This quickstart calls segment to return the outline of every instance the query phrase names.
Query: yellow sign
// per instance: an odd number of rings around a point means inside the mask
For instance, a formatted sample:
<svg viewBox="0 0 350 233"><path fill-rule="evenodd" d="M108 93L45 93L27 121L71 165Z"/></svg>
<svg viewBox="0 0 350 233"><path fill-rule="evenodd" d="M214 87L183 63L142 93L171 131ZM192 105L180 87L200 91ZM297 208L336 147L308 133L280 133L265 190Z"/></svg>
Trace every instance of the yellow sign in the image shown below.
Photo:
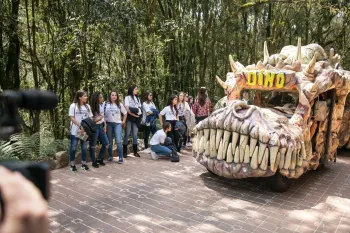
<svg viewBox="0 0 350 233"><path fill-rule="evenodd" d="M260 70L262 71L256 72L252 72L254 71L248 72L247 79L247 83L249 86L253 86L257 85L262 86L269 87L271 88L275 86L277 88L281 88L284 86L285 82L285 77L284 73L276 73Z"/></svg>

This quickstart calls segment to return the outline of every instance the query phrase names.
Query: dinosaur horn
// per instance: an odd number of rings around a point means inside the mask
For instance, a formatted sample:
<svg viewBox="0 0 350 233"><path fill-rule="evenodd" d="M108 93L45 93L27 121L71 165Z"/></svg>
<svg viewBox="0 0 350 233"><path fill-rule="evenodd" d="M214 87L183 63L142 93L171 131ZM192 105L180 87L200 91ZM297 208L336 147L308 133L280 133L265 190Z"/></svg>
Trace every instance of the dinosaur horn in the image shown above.
<svg viewBox="0 0 350 233"><path fill-rule="evenodd" d="M315 69L316 60L318 56L318 54L316 51L312 59L306 68L306 73L311 74L313 74Z"/></svg>
<svg viewBox="0 0 350 233"><path fill-rule="evenodd" d="M217 76L216 77L216 78L220 85L225 89L227 89L228 85Z"/></svg>
<svg viewBox="0 0 350 233"><path fill-rule="evenodd" d="M267 64L268 62L269 54L266 40L264 43L264 52L263 50L264 54L264 57L263 64Z"/></svg>
<svg viewBox="0 0 350 233"><path fill-rule="evenodd" d="M238 69L238 68L235 63L231 55L229 55L229 60L232 72L235 73Z"/></svg>
<svg viewBox="0 0 350 233"><path fill-rule="evenodd" d="M297 61L298 61L302 62L301 49L301 39L299 36L298 40L297 49Z"/></svg>

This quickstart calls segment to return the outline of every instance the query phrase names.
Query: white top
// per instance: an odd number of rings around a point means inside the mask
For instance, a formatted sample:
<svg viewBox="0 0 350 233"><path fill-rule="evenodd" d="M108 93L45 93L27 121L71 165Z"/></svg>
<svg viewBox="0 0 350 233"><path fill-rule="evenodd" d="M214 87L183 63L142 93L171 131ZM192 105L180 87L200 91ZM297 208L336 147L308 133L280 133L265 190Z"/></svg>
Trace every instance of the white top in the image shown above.
<svg viewBox="0 0 350 233"><path fill-rule="evenodd" d="M138 98L134 96L134 98L133 98L130 96L126 96L124 101L124 105L128 107L142 108L141 107L141 103L139 99L140 98Z"/></svg>
<svg viewBox="0 0 350 233"><path fill-rule="evenodd" d="M102 107L103 104L101 104L99 105L100 111L100 113L102 116L104 116L103 110ZM103 117L102 118L100 121L96 122L96 124L102 124L104 121L104 117ZM96 114L95 115L94 117L96 118L99 118L100 116Z"/></svg>
<svg viewBox="0 0 350 233"><path fill-rule="evenodd" d="M72 103L70 106L69 110L69 114L70 118L72 115L78 123L81 123L82 120L93 116L90 106L88 104L80 106L80 111L77 104L76 103ZM76 136L78 131L79 131L79 127L71 121L70 126L71 124L71 135L72 135Z"/></svg>
<svg viewBox="0 0 350 233"><path fill-rule="evenodd" d="M186 111L189 111L190 109L189 105L185 100L183 103L179 103L177 106L178 112L178 116L184 116Z"/></svg>
<svg viewBox="0 0 350 233"><path fill-rule="evenodd" d="M164 144L164 142L167 136L163 129L159 130L152 136L150 143L150 145L155 145Z"/></svg>
<svg viewBox="0 0 350 233"><path fill-rule="evenodd" d="M127 113L127 112L123 104L121 102L120 104L120 108L114 103L115 104L108 103L110 102L105 102L102 107L102 112L104 113L104 117L106 121L107 122L122 123L121 114L122 112L125 116Z"/></svg>
<svg viewBox="0 0 350 233"><path fill-rule="evenodd" d="M147 114L148 112L152 112L151 108L156 108L153 102L147 103L148 102L143 102L142 108L143 112L142 119L142 124L143 122L146 126L150 126L150 123L144 123L146 122Z"/></svg>
<svg viewBox="0 0 350 233"><path fill-rule="evenodd" d="M165 115L165 120L171 121L173 120L177 120L176 114L176 110L174 108L173 111L171 110L170 106L166 106L160 113L160 115Z"/></svg>

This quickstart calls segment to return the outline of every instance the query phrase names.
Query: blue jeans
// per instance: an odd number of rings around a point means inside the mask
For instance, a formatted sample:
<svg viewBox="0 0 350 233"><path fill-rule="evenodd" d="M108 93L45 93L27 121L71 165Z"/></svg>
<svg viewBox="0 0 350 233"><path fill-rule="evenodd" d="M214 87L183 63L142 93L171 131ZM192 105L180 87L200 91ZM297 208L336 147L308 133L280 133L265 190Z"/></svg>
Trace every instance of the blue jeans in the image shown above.
<svg viewBox="0 0 350 233"><path fill-rule="evenodd" d="M78 142L79 141L80 141L81 147L81 156L82 164L84 164L86 163L87 155L87 141L84 141L78 138L73 135L71 135L71 139L70 154L70 161L71 165L74 165L75 163L75 156L77 148ZM95 155L94 154L90 154L91 159L94 163L95 159Z"/></svg>
<svg viewBox="0 0 350 233"><path fill-rule="evenodd" d="M107 133L108 139L110 143L108 149L109 157L112 158L113 156L112 152L113 142L113 135L114 133L115 140L117 147L118 154L119 158L119 160L123 160L123 156L122 139L122 124L120 123L107 122Z"/></svg>
<svg viewBox="0 0 350 233"><path fill-rule="evenodd" d="M98 159L103 159L106 149L109 143L107 136L104 131L104 125L103 123L101 124L97 124L96 127L96 134L91 138L90 143L89 151L90 155L95 155L95 150L97 143L98 138L99 140L102 145L102 146L99 153Z"/></svg>
<svg viewBox="0 0 350 233"><path fill-rule="evenodd" d="M152 126L154 127L150 126L146 126L145 130L144 141L145 149L149 148L148 147L148 142L151 131L153 136L157 131L156 127Z"/></svg>
<svg viewBox="0 0 350 233"><path fill-rule="evenodd" d="M151 145L151 150L157 154L157 155L162 156L171 156L172 152L169 148L166 147L159 144L157 145Z"/></svg>
<svg viewBox="0 0 350 233"><path fill-rule="evenodd" d="M127 120L126 123L126 129L125 131L123 144L126 145L128 144L128 140L130 133L132 134L133 142L134 145L137 145L138 131L137 123Z"/></svg>

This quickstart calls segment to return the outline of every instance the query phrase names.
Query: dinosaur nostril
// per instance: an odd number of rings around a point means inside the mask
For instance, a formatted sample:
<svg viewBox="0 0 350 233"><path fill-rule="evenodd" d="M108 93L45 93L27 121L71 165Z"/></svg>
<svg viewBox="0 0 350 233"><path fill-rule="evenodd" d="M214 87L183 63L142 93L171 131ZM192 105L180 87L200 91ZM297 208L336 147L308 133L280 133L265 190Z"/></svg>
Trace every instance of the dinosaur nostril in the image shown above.
<svg viewBox="0 0 350 233"><path fill-rule="evenodd" d="M244 102L242 101L237 102L233 103L232 108L232 112L235 117L240 120L243 120L249 118L252 114L257 108L254 106L250 106ZM239 108L242 109L248 109L247 113L243 116L238 115L237 111Z"/></svg>

